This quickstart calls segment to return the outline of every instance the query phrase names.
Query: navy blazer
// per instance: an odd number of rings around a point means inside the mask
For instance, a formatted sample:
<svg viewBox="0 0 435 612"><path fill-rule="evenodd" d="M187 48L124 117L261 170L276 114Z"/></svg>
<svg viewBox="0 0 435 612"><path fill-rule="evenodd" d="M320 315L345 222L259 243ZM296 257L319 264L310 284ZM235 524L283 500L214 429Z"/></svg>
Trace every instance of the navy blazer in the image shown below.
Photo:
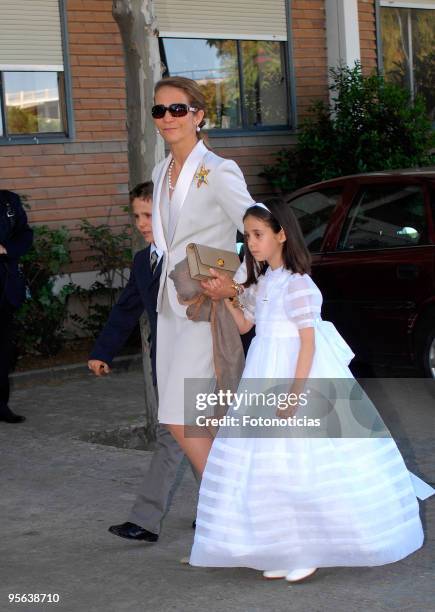
<svg viewBox="0 0 435 612"><path fill-rule="evenodd" d="M22 205L20 197L16 193L5 190L0 190L0 242L7 250L7 255L0 255L0 305L4 300L14 308L19 308L25 298L25 280L18 268L19 258L24 255L30 250L33 240L33 232L27 222L27 215ZM14 223L12 231L6 213L6 202L8 202L14 218Z"/></svg>
<svg viewBox="0 0 435 612"><path fill-rule="evenodd" d="M96 341L90 355L90 359L96 359L111 364L114 357L126 342L142 314L146 310L150 326L150 352L152 367L153 382L156 386L156 345L157 319L156 304L163 256L160 260L153 275L151 271L150 258L150 245L136 254L134 258L129 280L112 310L106 324Z"/></svg>

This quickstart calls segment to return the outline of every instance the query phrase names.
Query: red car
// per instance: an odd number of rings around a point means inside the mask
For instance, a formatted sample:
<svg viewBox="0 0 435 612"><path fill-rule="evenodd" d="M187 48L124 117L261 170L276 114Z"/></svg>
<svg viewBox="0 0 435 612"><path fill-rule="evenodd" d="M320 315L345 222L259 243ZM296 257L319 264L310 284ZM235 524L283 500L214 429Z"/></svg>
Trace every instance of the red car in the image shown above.
<svg viewBox="0 0 435 612"><path fill-rule="evenodd" d="M290 194L288 199L299 220L308 246L313 256L313 278L323 293L324 299L323 317L333 321L354 350L358 361L373 363L414 363L426 376L435 377L435 168L417 170L389 171L343 177L311 185Z"/></svg>

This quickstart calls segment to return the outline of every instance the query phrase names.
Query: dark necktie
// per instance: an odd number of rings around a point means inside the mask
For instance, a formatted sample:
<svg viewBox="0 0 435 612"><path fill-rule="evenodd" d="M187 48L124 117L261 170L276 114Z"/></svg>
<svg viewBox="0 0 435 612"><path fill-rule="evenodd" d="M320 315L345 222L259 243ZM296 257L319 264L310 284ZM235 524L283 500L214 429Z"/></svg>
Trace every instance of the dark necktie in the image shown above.
<svg viewBox="0 0 435 612"><path fill-rule="evenodd" d="M157 252L155 250L151 253L150 257L150 261L151 269L153 275L157 266L158 258Z"/></svg>

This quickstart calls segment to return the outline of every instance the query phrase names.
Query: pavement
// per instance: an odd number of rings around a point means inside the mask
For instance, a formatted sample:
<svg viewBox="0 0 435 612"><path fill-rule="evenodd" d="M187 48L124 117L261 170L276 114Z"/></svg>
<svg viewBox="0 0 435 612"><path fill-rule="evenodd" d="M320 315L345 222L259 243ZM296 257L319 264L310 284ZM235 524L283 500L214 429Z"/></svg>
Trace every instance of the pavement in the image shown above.
<svg viewBox="0 0 435 612"><path fill-rule="evenodd" d="M208 612L318 611L325 612L434 611L435 496L420 505L426 538L423 548L400 562L376 568L323 568L308 583L290 586L284 580L264 581L259 572L247 569L192 568L178 562L189 553L193 538L191 523L195 515L197 487L190 470L186 469L176 492L159 540L154 544L132 542L115 537L106 531L109 525L125 521L151 457L151 451L117 447L112 444L130 444L120 432L140 430L142 421L143 387L140 366L127 370L117 369L110 377L98 379L79 367L73 376L51 375L16 378L10 408L27 417L26 423L16 425L0 424L1 495L0 610L59 610L67 612L141 612L145 611ZM379 379L374 383L377 405L403 453L407 466L431 484L435 481L433 438L435 419L434 385L413 385L406 379ZM59 603L9 603L8 594L59 594ZM133 437L136 448L141 442Z"/></svg>

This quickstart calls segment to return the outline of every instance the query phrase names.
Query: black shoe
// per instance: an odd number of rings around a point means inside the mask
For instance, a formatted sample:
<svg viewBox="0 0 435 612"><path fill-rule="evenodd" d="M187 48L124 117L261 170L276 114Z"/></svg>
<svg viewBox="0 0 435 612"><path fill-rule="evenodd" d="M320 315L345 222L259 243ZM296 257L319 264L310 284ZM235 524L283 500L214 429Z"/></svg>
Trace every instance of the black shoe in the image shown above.
<svg viewBox="0 0 435 612"><path fill-rule="evenodd" d="M18 415L12 412L9 407L5 407L7 408L2 408L0 412L0 421L6 422L9 423L20 423L25 421L26 420L24 416Z"/></svg>
<svg viewBox="0 0 435 612"><path fill-rule="evenodd" d="M196 529L196 521L195 519L192 523L192 528L195 529Z"/></svg>
<svg viewBox="0 0 435 612"><path fill-rule="evenodd" d="M131 522L126 522L120 525L114 525L109 527L108 531L115 535L123 538L130 539L152 542L156 542L160 536L157 534L155 534Z"/></svg>

